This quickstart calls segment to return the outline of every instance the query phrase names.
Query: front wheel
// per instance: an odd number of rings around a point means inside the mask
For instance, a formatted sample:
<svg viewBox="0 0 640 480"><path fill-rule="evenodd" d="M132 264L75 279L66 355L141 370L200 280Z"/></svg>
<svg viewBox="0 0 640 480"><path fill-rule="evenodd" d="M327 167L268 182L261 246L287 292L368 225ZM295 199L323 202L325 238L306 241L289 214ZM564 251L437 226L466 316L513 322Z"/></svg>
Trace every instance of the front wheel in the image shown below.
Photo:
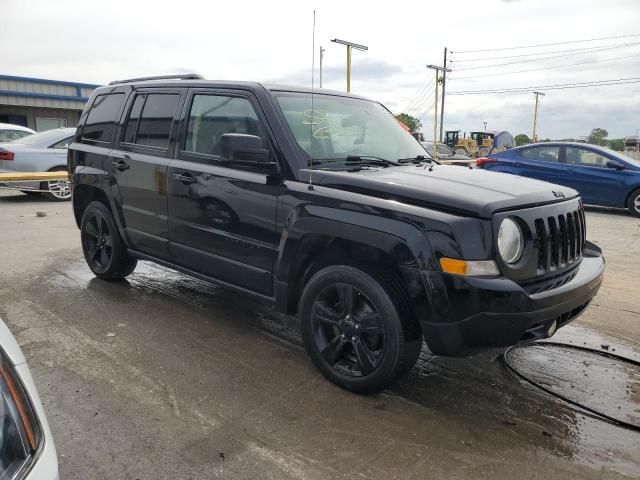
<svg viewBox="0 0 640 480"><path fill-rule="evenodd" d="M346 389L358 393L371 393L381 391L411 369L417 360L422 344L422 337L404 293L390 275L372 269L338 265L325 268L315 274L306 285L302 294L300 309L303 339L307 351L314 363L327 379Z"/></svg>
<svg viewBox="0 0 640 480"><path fill-rule="evenodd" d="M640 217L640 188L631 194L629 198L628 204L628 208L630 212L633 216Z"/></svg>
<svg viewBox="0 0 640 480"><path fill-rule="evenodd" d="M106 280L119 280L132 273L137 264L137 260L129 255L120 235L111 213L104 204L94 201L89 204L83 214L81 224L81 242L84 255L88 266L97 277Z"/></svg>

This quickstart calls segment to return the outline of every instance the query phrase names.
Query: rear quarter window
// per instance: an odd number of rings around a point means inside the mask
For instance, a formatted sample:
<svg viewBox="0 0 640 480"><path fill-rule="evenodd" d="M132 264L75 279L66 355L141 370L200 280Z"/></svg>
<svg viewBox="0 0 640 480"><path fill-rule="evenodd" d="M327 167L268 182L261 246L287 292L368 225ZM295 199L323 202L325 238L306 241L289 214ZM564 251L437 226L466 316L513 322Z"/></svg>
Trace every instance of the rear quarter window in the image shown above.
<svg viewBox="0 0 640 480"><path fill-rule="evenodd" d="M116 123L125 98L124 93L98 95L95 99L90 110L83 129L82 138L92 142L110 143L114 135Z"/></svg>

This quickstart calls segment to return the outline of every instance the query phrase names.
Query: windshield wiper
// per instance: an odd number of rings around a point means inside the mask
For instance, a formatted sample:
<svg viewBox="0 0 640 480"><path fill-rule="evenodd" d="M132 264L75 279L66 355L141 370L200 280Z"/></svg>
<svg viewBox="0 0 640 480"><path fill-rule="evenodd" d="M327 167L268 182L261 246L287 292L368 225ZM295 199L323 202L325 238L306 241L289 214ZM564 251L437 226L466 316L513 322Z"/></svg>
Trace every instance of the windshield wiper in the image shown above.
<svg viewBox="0 0 640 480"><path fill-rule="evenodd" d="M418 155L414 157L404 158L398 159L398 163L404 164L409 163L419 164L426 161L426 162L430 162L434 161L430 158L426 156L422 155Z"/></svg>
<svg viewBox="0 0 640 480"><path fill-rule="evenodd" d="M374 156L366 155L349 155L344 159L348 163L356 163L359 165L364 165L387 166L396 166L397 163L383 158Z"/></svg>

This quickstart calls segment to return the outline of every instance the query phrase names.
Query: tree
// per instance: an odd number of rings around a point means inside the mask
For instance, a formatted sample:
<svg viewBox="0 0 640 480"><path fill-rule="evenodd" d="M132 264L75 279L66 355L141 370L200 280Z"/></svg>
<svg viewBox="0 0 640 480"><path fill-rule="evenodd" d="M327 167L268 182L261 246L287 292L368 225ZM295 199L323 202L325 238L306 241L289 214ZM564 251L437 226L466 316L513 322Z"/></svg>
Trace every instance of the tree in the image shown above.
<svg viewBox="0 0 640 480"><path fill-rule="evenodd" d="M530 138L525 134L519 134L515 136L516 147L517 146L525 145L531 143Z"/></svg>
<svg viewBox="0 0 640 480"><path fill-rule="evenodd" d="M604 129L600 128L594 128L588 138L588 143L602 146L606 146L608 142L607 143L606 137L608 136L608 132Z"/></svg>
<svg viewBox="0 0 640 480"><path fill-rule="evenodd" d="M623 137L618 139L613 139L609 140L609 147L614 150L619 151L623 151L624 149L624 141Z"/></svg>
<svg viewBox="0 0 640 480"><path fill-rule="evenodd" d="M401 113L395 116L396 119L401 122L408 127L409 127L410 131L414 132L419 130L422 126L421 121L417 118L413 116L406 113Z"/></svg>

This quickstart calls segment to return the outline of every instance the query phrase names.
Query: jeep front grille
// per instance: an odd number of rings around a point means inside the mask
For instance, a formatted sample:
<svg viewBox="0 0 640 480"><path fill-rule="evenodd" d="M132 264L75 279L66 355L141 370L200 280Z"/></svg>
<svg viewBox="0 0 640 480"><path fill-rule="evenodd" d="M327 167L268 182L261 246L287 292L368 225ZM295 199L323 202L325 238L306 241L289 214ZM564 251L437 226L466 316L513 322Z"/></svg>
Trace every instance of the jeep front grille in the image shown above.
<svg viewBox="0 0 640 480"><path fill-rule="evenodd" d="M534 219L538 255L537 260L538 275L569 266L581 259L584 250L586 233L584 211L581 205L577 210L564 213L551 217Z"/></svg>

